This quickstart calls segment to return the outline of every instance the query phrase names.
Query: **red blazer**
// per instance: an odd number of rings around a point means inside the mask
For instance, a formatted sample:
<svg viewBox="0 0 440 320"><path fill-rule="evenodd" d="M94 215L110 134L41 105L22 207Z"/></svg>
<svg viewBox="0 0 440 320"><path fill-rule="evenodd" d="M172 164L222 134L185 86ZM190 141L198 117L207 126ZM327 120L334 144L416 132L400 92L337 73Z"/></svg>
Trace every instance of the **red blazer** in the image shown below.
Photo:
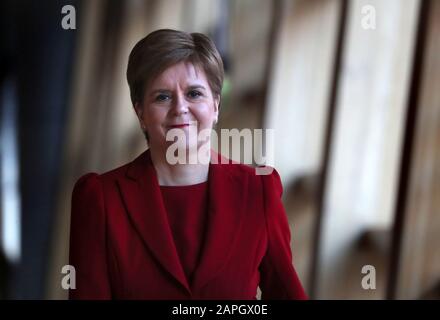
<svg viewBox="0 0 440 320"><path fill-rule="evenodd" d="M255 175L255 169L242 164L210 164L209 175L209 203L207 233L199 264L195 271L192 283L188 283L174 244L154 167L151 161L150 152L146 151L131 163L103 174L89 173L79 179L74 188L72 202L70 245L70 264L76 268L76 289L70 289L69 299L255 299L258 285L262 292L262 299L303 299L307 298L293 266L290 245L290 231L287 219L281 200L282 187L279 175L275 170L269 175Z"/></svg>

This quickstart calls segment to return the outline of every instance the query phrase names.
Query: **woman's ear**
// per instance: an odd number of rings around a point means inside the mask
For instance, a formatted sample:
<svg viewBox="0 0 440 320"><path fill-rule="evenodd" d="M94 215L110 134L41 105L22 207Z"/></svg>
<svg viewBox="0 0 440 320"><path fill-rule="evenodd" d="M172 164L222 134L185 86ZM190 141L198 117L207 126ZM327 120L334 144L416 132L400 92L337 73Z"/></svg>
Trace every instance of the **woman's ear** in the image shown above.
<svg viewBox="0 0 440 320"><path fill-rule="evenodd" d="M220 101L221 99L219 95L216 99L215 97L215 109L216 107L215 111L218 112L219 110L220 105Z"/></svg>
<svg viewBox="0 0 440 320"><path fill-rule="evenodd" d="M218 97L214 99L214 110L216 118L216 122L217 122L219 113L220 103L220 97Z"/></svg>
<svg viewBox="0 0 440 320"><path fill-rule="evenodd" d="M139 120L142 118L143 111L142 106L139 102L136 102L134 108L136 113Z"/></svg>

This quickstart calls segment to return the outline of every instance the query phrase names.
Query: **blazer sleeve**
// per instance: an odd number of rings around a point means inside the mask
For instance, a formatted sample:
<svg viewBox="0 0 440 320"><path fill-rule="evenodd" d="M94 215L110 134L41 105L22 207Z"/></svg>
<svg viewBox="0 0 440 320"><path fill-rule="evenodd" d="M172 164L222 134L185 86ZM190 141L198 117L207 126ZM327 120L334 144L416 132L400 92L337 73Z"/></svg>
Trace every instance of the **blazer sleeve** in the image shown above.
<svg viewBox="0 0 440 320"><path fill-rule="evenodd" d="M69 299L111 299L111 293L108 275L106 253L106 223L104 201L101 183L97 174L93 173L89 173L78 180L74 187L72 198L71 215L69 264L75 268L76 288L69 290Z"/></svg>
<svg viewBox="0 0 440 320"><path fill-rule="evenodd" d="M292 263L292 255L290 245L291 235L287 217L281 200L281 196L283 191L280 176L274 168L270 175L262 175L264 195L264 205L268 242L266 252L260 265L260 286L263 300L282 299L301 299L299 300L308 299Z"/></svg>

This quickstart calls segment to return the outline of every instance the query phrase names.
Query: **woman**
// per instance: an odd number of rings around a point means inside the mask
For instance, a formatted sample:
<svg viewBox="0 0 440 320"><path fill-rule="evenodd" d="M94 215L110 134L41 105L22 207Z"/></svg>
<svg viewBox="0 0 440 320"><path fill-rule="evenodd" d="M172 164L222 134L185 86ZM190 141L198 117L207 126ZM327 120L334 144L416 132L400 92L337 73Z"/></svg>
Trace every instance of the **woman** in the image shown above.
<svg viewBox="0 0 440 320"><path fill-rule="evenodd" d="M289 225L280 199L282 188L279 175L274 169L271 175L255 175L255 169L242 164L231 163L212 151L205 153L199 151L209 145L209 139L191 139L189 132L210 132L218 117L223 76L222 60L212 41L202 34L159 29L138 42L130 54L127 71L127 76L132 102L142 129L148 141L149 149L132 162L104 174L89 173L78 180L74 188L72 199L70 262L76 269L76 288L70 291L70 299L255 299L258 285L261 289L263 299L306 299L305 294L292 264ZM185 139L177 144L177 151L186 151L183 163L171 164L169 151L175 142L166 138L172 130L183 133ZM210 161L188 162L193 153L205 154Z"/></svg>

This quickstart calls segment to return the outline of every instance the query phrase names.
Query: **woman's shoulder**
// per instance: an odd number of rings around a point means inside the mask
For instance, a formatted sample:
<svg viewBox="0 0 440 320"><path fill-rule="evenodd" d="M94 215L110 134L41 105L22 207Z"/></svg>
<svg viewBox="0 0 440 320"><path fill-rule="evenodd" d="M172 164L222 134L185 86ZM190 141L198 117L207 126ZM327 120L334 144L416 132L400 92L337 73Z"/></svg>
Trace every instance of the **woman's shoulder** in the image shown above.
<svg viewBox="0 0 440 320"><path fill-rule="evenodd" d="M114 182L117 178L122 176L126 171L128 164L119 167L102 173L93 172L89 172L84 174L78 178L74 184L72 192L72 197L74 201L77 199L96 199L96 197L100 198L109 191L113 190Z"/></svg>
<svg viewBox="0 0 440 320"><path fill-rule="evenodd" d="M259 185L263 187L266 193L274 193L278 196L282 196L283 189L280 175L274 166L254 166L234 161L229 159L222 155L221 156L224 162L223 163L219 161L218 163L228 169L232 174L237 176L237 178L243 178L243 176L248 177L254 186Z"/></svg>
<svg viewBox="0 0 440 320"><path fill-rule="evenodd" d="M283 188L281 178L278 172L274 167L267 166L265 167L261 167L260 175L266 190L273 193L278 197L281 197L283 192Z"/></svg>
<svg viewBox="0 0 440 320"><path fill-rule="evenodd" d="M89 172L84 174L77 179L75 184L75 188L105 183L106 181L113 180L113 178L120 176L125 173L128 164L119 167L102 173L93 172Z"/></svg>
<svg viewBox="0 0 440 320"><path fill-rule="evenodd" d="M112 181L116 178L125 176L129 167L134 163L142 161L145 156L145 152L134 159L121 165L107 171L101 173L93 172L89 172L84 174L77 179L75 185L81 186L87 184L92 184L97 182L104 183Z"/></svg>
<svg viewBox="0 0 440 320"><path fill-rule="evenodd" d="M76 181L74 187L74 193L75 193L79 190L94 188L99 181L99 174L95 172L90 172L83 175L78 179Z"/></svg>

